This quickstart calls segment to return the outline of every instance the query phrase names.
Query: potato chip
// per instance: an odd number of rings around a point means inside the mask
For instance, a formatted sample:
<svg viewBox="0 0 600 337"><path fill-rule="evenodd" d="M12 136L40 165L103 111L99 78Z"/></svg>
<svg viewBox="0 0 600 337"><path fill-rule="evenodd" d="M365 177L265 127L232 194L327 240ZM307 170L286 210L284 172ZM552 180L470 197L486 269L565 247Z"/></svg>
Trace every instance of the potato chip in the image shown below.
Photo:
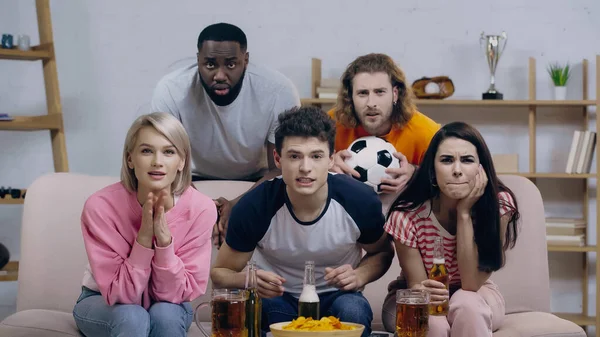
<svg viewBox="0 0 600 337"><path fill-rule="evenodd" d="M344 330L352 330L356 329L356 327L344 324L337 318L333 316L323 317L319 320L313 320L311 317L307 318L301 316L281 328L285 330L300 331L321 331Z"/></svg>

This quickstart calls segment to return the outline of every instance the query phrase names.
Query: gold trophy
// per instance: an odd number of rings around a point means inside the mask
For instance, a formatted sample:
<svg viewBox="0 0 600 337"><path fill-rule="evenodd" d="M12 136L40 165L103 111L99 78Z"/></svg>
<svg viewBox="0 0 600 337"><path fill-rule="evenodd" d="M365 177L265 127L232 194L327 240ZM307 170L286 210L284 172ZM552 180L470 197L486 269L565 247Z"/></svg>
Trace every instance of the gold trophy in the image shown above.
<svg viewBox="0 0 600 337"><path fill-rule="evenodd" d="M482 94L482 99L503 99L503 94L497 91L495 87L495 73L499 59L506 46L507 38L507 33L503 31L501 35L486 35L482 31L480 39L480 43L484 49L489 68L491 74L490 85L487 92Z"/></svg>

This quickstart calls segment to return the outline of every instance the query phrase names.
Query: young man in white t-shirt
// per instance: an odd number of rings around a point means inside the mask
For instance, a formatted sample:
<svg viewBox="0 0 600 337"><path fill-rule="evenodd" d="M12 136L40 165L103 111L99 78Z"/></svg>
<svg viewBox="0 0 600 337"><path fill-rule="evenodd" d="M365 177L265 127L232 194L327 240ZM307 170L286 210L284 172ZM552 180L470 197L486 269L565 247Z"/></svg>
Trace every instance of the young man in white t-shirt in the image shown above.
<svg viewBox="0 0 600 337"><path fill-rule="evenodd" d="M277 71L250 63L246 36L240 28L226 23L218 23L206 27L198 37L197 62L168 74L158 82L152 98L152 110L172 113L181 121L190 137L192 150L193 174L196 179L217 179L257 181L257 184L280 174L273 162L274 136L278 115L288 109L300 105L299 94L290 80ZM219 220L213 233L213 242L219 246L224 240L230 211L239 198L230 201L222 197L215 200L219 210Z"/></svg>
<svg viewBox="0 0 600 337"><path fill-rule="evenodd" d="M367 284L380 278L389 269L394 253L390 239L383 229L384 223L381 203L376 193L366 185L346 175L327 172L333 165L333 153L335 134L335 123L317 107L303 107L280 116L280 124L276 132L276 146L275 161L282 171L282 176L265 182L245 195L233 209L226 239L210 272L214 288L243 288L245 283L244 267L251 257L259 269L257 273L258 292L262 299L262 329L267 332L270 324L298 318L298 301L302 291L305 260L312 260L315 264L315 285L319 298L321 316L335 316L341 320L365 325L363 337L370 336L373 316L371 306L361 291Z"/></svg>

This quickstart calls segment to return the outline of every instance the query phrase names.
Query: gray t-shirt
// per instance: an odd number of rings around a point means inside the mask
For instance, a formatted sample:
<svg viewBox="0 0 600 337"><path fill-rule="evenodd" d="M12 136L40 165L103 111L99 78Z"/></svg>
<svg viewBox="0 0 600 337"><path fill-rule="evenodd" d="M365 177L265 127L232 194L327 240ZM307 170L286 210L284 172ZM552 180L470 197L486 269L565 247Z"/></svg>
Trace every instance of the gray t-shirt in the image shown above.
<svg viewBox="0 0 600 337"><path fill-rule="evenodd" d="M201 84L196 63L194 64L168 74L159 81L154 92L151 105L152 111L169 112L180 120L190 137L194 174L208 179L259 179L268 169L268 163L266 150L267 142L275 144L274 134L279 114L295 106L300 106L299 94L292 82L279 72L249 62L240 93L234 102L226 106L217 106L210 98Z"/></svg>

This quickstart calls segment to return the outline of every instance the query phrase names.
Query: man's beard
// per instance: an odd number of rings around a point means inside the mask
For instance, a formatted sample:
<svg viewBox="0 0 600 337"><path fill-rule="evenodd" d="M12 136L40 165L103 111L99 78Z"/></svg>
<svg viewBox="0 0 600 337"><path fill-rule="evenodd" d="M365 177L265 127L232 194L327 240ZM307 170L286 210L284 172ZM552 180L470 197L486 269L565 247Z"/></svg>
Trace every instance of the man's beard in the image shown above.
<svg viewBox="0 0 600 337"><path fill-rule="evenodd" d="M365 111L361 119L356 113L356 116L365 131L366 131L370 134L376 136L382 136L389 133L391 126L391 122L390 120L391 116L386 119L383 114L381 110L377 108L373 112L377 113L380 119L375 123L371 122L367 122L369 118L368 114L372 111L368 111Z"/></svg>
<svg viewBox="0 0 600 337"><path fill-rule="evenodd" d="M245 75L246 70L245 69L241 76L236 85L229 88L229 92L225 95L217 95L213 89L205 82L200 74L199 75L201 83L207 93L211 99L216 105L221 106L226 106L232 103L237 97L240 93Z"/></svg>

